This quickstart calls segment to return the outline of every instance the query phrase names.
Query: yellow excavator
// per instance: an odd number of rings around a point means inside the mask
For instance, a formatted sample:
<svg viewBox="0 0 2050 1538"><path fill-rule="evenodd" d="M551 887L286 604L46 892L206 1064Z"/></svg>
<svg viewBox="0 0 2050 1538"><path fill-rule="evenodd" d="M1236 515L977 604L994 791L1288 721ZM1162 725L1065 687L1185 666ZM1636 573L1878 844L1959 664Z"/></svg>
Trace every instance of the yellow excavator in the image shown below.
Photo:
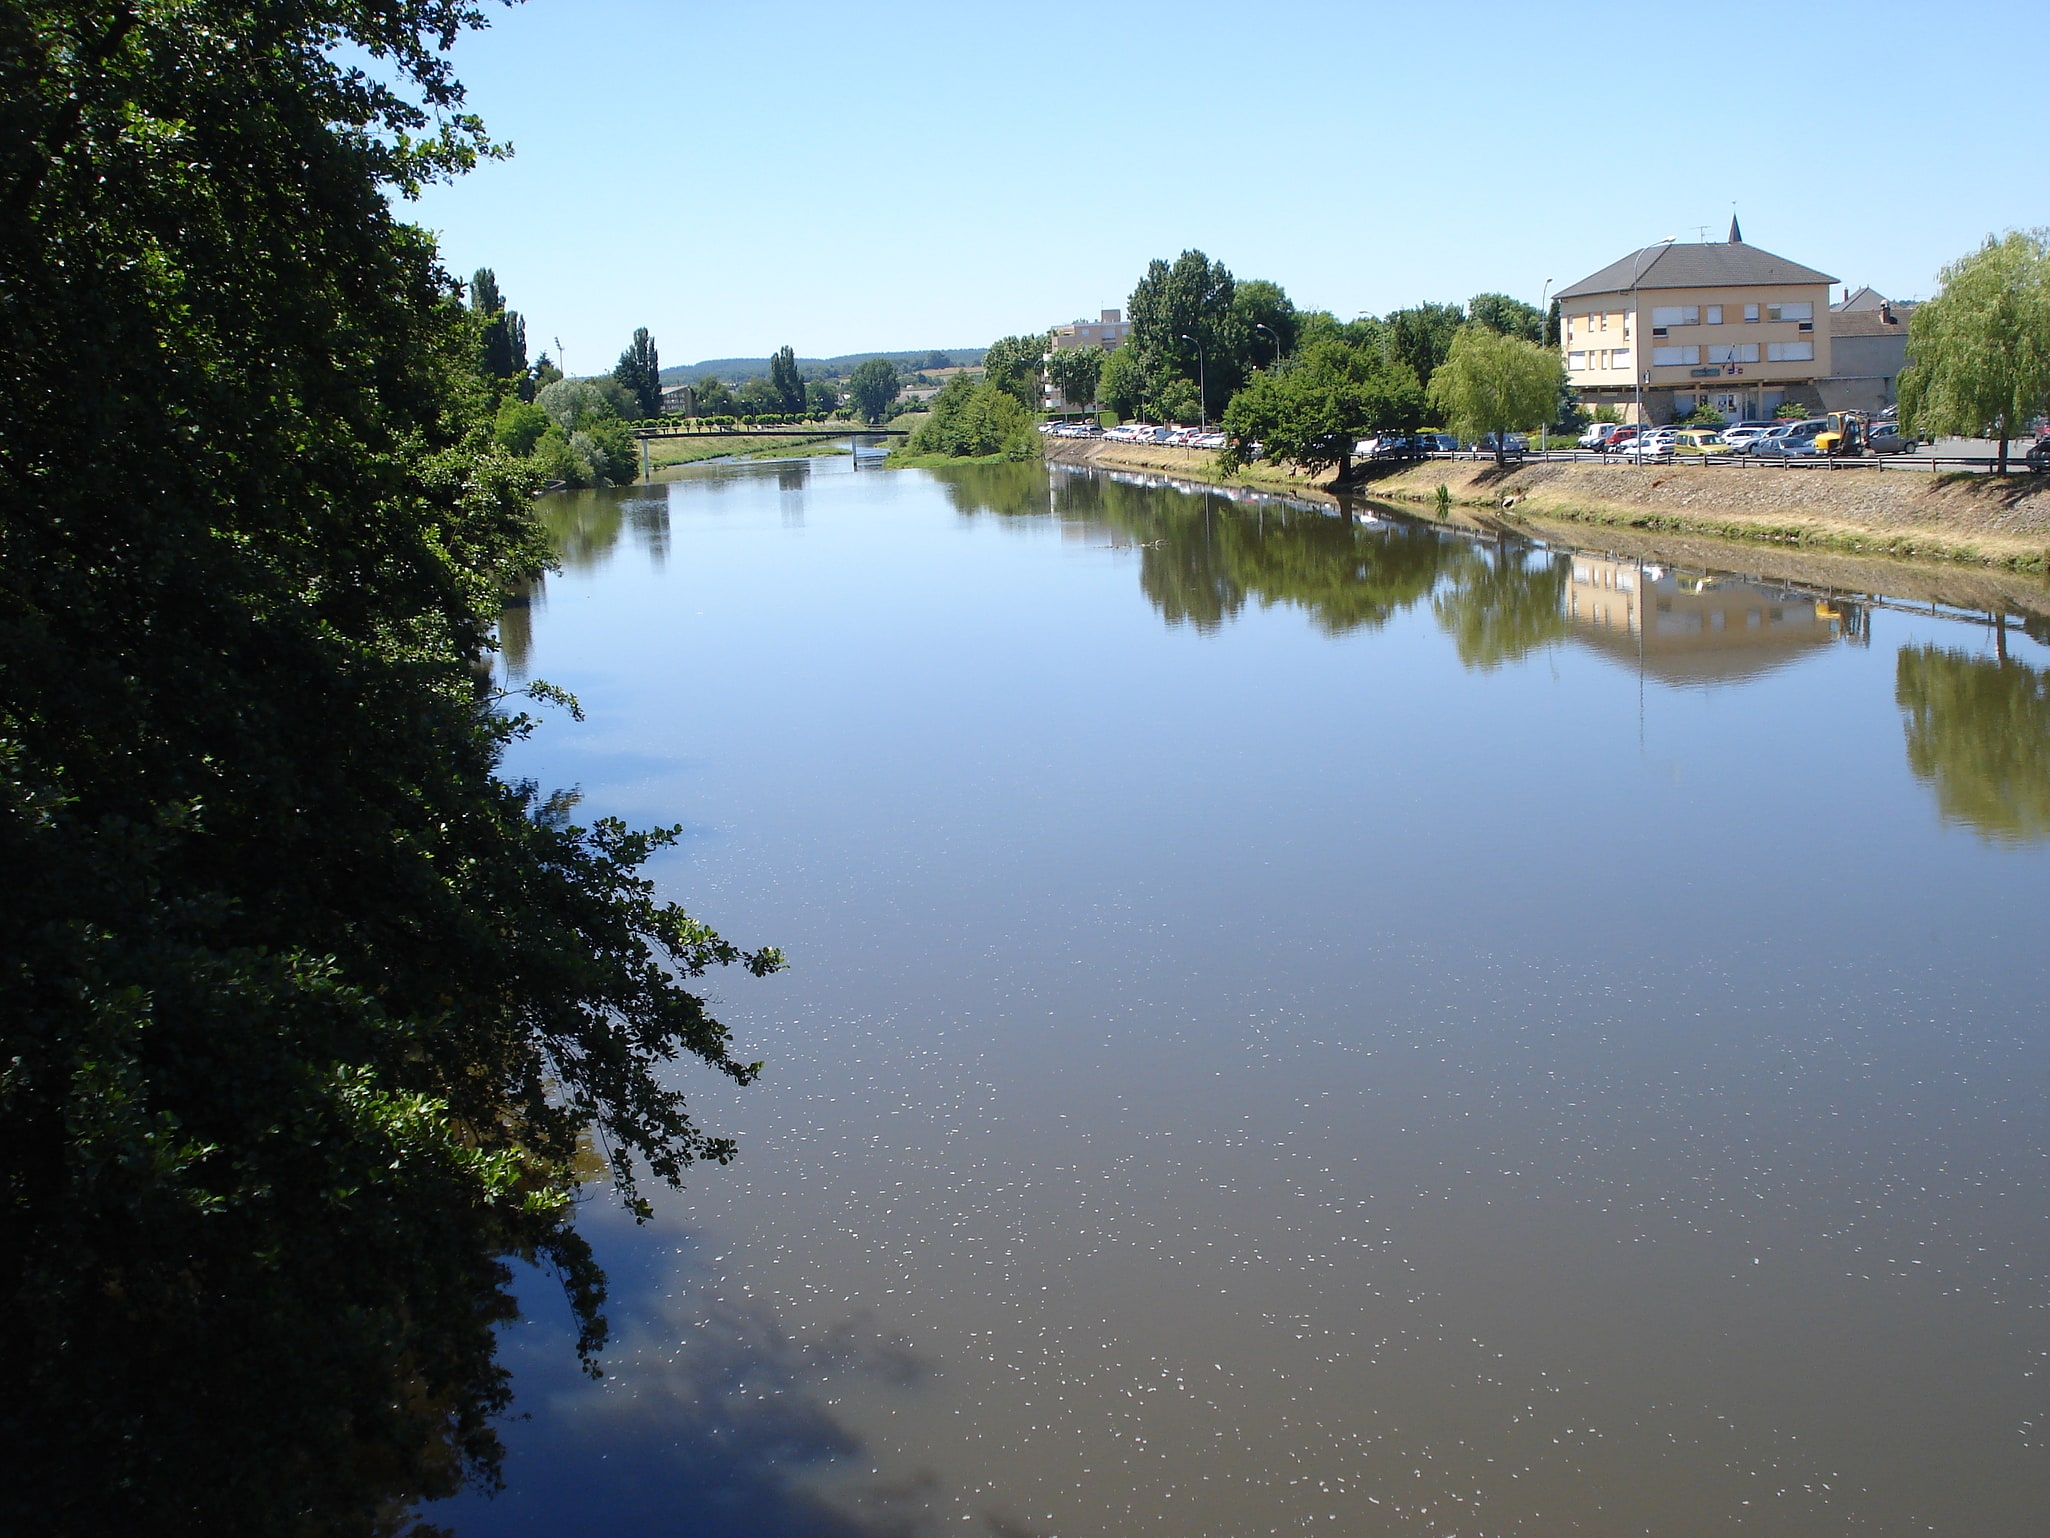
<svg viewBox="0 0 2050 1538"><path fill-rule="evenodd" d="M1868 419L1865 413L1853 411L1833 411L1827 413L1828 427L1815 435L1813 442L1817 453L1826 456L1858 456L1864 452Z"/></svg>

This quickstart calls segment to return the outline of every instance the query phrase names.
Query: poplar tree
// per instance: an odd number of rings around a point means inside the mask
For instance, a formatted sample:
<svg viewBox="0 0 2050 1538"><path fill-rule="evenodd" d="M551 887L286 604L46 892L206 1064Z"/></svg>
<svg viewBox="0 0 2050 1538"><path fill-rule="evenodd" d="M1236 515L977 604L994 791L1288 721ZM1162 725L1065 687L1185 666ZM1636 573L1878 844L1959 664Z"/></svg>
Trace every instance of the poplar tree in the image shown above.
<svg viewBox="0 0 2050 1538"><path fill-rule="evenodd" d="M648 328L636 328L630 346L622 352L614 370L614 379L632 395L640 418L651 418L661 415L661 391L659 358L656 346Z"/></svg>

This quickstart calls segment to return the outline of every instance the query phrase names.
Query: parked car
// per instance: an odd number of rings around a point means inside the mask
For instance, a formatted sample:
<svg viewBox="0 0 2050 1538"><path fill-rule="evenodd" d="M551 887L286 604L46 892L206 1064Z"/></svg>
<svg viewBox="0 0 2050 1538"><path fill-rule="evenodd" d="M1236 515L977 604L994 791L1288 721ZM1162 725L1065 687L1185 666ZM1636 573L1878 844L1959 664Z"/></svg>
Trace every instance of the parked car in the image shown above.
<svg viewBox="0 0 2050 1538"><path fill-rule="evenodd" d="M1426 432L1416 436L1422 452L1428 453L1442 453L1453 454L1458 451L1458 441L1452 434L1441 432Z"/></svg>
<svg viewBox="0 0 2050 1538"><path fill-rule="evenodd" d="M1623 424L1597 422L1589 426L1578 438L1578 446L1584 449L1603 450L1614 437L1625 430Z"/></svg>
<svg viewBox="0 0 2050 1538"><path fill-rule="evenodd" d="M2050 471L2050 437L2037 439L2024 456L2025 462L2030 470L2040 473Z"/></svg>
<svg viewBox="0 0 2050 1538"><path fill-rule="evenodd" d="M1764 437L1753 444L1748 452L1758 457L1815 457L1817 453L1813 434L1804 435L1790 432L1784 435Z"/></svg>
<svg viewBox="0 0 2050 1538"><path fill-rule="evenodd" d="M1633 445L1640 431L1639 427L1632 425L1621 425L1610 436L1598 445L1599 452L1610 454L1626 453Z"/></svg>
<svg viewBox="0 0 2050 1538"><path fill-rule="evenodd" d="M1916 446L1916 439L1901 435L1896 423L1881 421L1870 425L1867 434L1867 446L1874 454L1891 453L1912 453Z"/></svg>
<svg viewBox="0 0 2050 1538"><path fill-rule="evenodd" d="M1770 429L1765 425L1748 423L1724 429L1720 435L1721 441L1731 452L1744 452Z"/></svg>
<svg viewBox="0 0 2050 1538"><path fill-rule="evenodd" d="M1677 455L1726 455L1733 452L1732 447L1723 441L1720 433L1714 430L1694 428L1682 430L1675 435L1671 443L1671 452Z"/></svg>
<svg viewBox="0 0 2050 1538"><path fill-rule="evenodd" d="M1528 441L1522 434L1510 433L1502 436L1500 451L1506 455L1522 455L1528 451ZM1486 433L1473 442L1472 449L1476 456L1497 454L1497 434Z"/></svg>

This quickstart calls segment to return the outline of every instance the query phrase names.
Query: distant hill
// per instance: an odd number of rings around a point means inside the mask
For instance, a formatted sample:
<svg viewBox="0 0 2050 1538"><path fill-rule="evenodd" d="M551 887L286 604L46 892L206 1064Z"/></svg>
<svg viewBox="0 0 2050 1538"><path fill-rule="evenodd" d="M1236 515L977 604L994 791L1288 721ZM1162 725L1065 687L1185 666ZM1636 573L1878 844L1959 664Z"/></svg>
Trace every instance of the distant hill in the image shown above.
<svg viewBox="0 0 2050 1538"><path fill-rule="evenodd" d="M954 366L979 366L986 349L975 347L926 349L895 352L857 352L829 358L798 358L799 371L808 376L846 377L856 365L875 357L885 358L904 371L916 371L936 352L944 353ZM733 385L769 373L769 357L751 358L723 358L663 367L659 376L663 384L691 383L708 373Z"/></svg>

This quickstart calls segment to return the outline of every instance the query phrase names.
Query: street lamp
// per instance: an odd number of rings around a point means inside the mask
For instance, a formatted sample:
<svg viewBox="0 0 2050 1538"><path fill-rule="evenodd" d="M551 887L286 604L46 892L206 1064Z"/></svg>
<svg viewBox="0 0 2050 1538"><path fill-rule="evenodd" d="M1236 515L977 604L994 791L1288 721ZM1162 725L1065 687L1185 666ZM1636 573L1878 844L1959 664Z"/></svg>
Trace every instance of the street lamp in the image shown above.
<svg viewBox="0 0 2050 1538"><path fill-rule="evenodd" d="M1549 286L1553 278L1547 277L1543 284L1539 309L1540 321L1540 344L1544 343L1543 333L1548 327L1548 302ZM1548 424L1540 423L1540 453L1548 452Z"/></svg>
<svg viewBox="0 0 2050 1538"><path fill-rule="evenodd" d="M1190 341L1196 346L1199 357L1199 427L1207 433L1207 381L1204 356L1202 345L1198 339L1188 334L1182 334L1181 339Z"/></svg>
<svg viewBox="0 0 2050 1538"><path fill-rule="evenodd" d="M1273 339L1276 347L1276 371L1278 375L1282 351L1282 344L1278 334L1269 326L1264 323L1255 323L1254 329L1267 332Z"/></svg>
<svg viewBox="0 0 2050 1538"><path fill-rule="evenodd" d="M1667 237L1639 251L1633 261L1630 318L1635 401L1634 414L1637 431L1633 443L1633 457L1641 465L1645 434L1643 419L1642 387L1646 377L1646 365L1642 347L1644 327L1641 322L1637 299L1638 282L1646 253L1675 243L1677 236Z"/></svg>

